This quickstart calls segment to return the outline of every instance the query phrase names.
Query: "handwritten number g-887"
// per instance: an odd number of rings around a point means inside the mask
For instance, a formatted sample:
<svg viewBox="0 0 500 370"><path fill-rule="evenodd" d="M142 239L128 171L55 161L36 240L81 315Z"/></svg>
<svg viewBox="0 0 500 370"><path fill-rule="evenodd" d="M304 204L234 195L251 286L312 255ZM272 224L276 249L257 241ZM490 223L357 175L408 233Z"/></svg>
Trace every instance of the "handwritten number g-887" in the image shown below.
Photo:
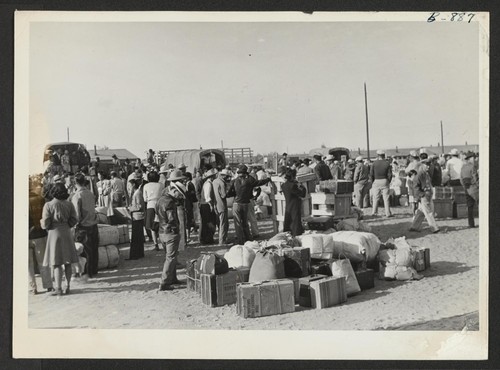
<svg viewBox="0 0 500 370"><path fill-rule="evenodd" d="M459 22L463 21L466 14L465 12L460 13L454 12L455 13L451 13L451 16L450 21L455 21ZM433 12L427 20L430 23L436 21L436 19L440 14L440 12ZM468 22L469 24L475 15L475 13L470 13L466 15L469 17ZM440 20L447 20L444 18Z"/></svg>

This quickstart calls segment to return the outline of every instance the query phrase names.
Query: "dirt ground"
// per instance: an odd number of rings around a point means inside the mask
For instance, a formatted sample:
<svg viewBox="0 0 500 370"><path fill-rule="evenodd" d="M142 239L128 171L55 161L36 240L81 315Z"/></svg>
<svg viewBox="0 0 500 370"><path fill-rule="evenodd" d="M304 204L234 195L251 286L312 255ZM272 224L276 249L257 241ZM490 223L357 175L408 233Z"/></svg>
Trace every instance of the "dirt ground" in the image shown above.
<svg viewBox="0 0 500 370"><path fill-rule="evenodd" d="M93 328L108 329L131 328L154 329L263 329L364 330L462 330L465 326L469 330L479 330L479 228L468 229L466 219L454 219L438 220L441 233L433 234L426 228L420 233L407 231L412 219L408 208L398 207L393 209L396 217L390 219L381 216L364 220L373 228L373 232L384 242L390 237L406 236L410 245L428 247L431 252L431 268L423 272L424 278L418 281L384 281L376 279L374 288L348 298L347 302L339 306L318 310L297 306L294 313L257 318L243 318L237 315L235 305L212 308L204 305L198 295L187 290L184 285L172 291L161 292L157 290L164 258L164 251L154 251L151 243L146 244L145 259L127 261L129 247L121 245L119 268L100 271L97 278L89 280L73 279L71 284L72 292L68 296L55 297L45 293L38 276L39 295L29 297L29 328ZM182 265L203 251L223 252L220 246L202 246L192 242L178 257ZM259 221L260 240L271 238L273 234L271 220ZM178 278L185 282L185 269L178 269ZM231 220L230 238L235 235Z"/></svg>

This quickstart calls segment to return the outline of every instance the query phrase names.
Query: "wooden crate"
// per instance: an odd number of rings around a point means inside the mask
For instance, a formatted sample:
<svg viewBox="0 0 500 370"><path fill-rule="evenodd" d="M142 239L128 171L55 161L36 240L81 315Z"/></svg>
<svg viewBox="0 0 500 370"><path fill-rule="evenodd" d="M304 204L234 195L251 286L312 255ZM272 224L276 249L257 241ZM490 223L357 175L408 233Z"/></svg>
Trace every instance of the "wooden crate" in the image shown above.
<svg viewBox="0 0 500 370"><path fill-rule="evenodd" d="M465 204L455 204L455 208L454 217L457 218L468 218L468 212L467 205ZM477 205L475 205L473 211L474 209L474 217L479 217L479 214Z"/></svg>
<svg viewBox="0 0 500 370"><path fill-rule="evenodd" d="M311 215L316 216L331 216L340 217L349 216L351 212L352 194L342 194L320 193L311 193L312 209Z"/></svg>

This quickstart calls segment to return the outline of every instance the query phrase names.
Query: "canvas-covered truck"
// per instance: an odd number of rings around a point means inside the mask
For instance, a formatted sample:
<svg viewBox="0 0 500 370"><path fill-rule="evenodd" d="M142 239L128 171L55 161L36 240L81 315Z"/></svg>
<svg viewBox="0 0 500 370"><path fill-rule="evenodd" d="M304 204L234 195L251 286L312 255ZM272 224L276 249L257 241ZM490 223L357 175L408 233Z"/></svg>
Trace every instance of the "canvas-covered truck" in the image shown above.
<svg viewBox="0 0 500 370"><path fill-rule="evenodd" d="M181 164L186 165L186 171L193 173L197 170L201 169L204 170L208 168L217 168L221 169L225 167L227 163L225 155L223 151L218 149L202 149L200 150L193 150L171 151L159 152L167 154L166 158L162 165L162 166L171 164L176 168Z"/></svg>
<svg viewBox="0 0 500 370"><path fill-rule="evenodd" d="M89 166L91 157L84 144L77 143L71 142L61 142L57 143L53 143L49 144L45 147L43 159L43 167L44 171L48 169L51 163L51 158L54 154L60 150L64 153L67 150L70 157L70 163L73 168L81 168L85 166Z"/></svg>

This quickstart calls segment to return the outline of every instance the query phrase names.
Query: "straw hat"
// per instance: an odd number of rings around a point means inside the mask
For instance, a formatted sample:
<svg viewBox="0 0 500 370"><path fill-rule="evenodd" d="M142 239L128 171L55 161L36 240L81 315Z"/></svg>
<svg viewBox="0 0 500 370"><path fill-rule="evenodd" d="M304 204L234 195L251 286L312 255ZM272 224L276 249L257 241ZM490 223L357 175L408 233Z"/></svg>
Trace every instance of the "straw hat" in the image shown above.
<svg viewBox="0 0 500 370"><path fill-rule="evenodd" d="M326 161L332 161L334 160L334 156L330 154L326 156Z"/></svg>
<svg viewBox="0 0 500 370"><path fill-rule="evenodd" d="M355 160L355 161L360 162L364 161L363 160L363 157L361 156L357 156Z"/></svg>
<svg viewBox="0 0 500 370"><path fill-rule="evenodd" d="M455 148L453 148L450 152L449 154L453 156L457 156L459 155L459 151Z"/></svg>
<svg viewBox="0 0 500 370"><path fill-rule="evenodd" d="M217 175L218 171L214 168L212 168L206 172L204 172L206 173L202 176L206 179L214 176Z"/></svg>
<svg viewBox="0 0 500 370"><path fill-rule="evenodd" d="M180 182L173 182L172 181L171 186L179 191L184 198L185 198L187 190L185 186Z"/></svg>
<svg viewBox="0 0 500 370"><path fill-rule="evenodd" d="M171 172L169 177L168 180L168 181L173 182L180 180L185 179L185 177L180 170L175 170Z"/></svg>

